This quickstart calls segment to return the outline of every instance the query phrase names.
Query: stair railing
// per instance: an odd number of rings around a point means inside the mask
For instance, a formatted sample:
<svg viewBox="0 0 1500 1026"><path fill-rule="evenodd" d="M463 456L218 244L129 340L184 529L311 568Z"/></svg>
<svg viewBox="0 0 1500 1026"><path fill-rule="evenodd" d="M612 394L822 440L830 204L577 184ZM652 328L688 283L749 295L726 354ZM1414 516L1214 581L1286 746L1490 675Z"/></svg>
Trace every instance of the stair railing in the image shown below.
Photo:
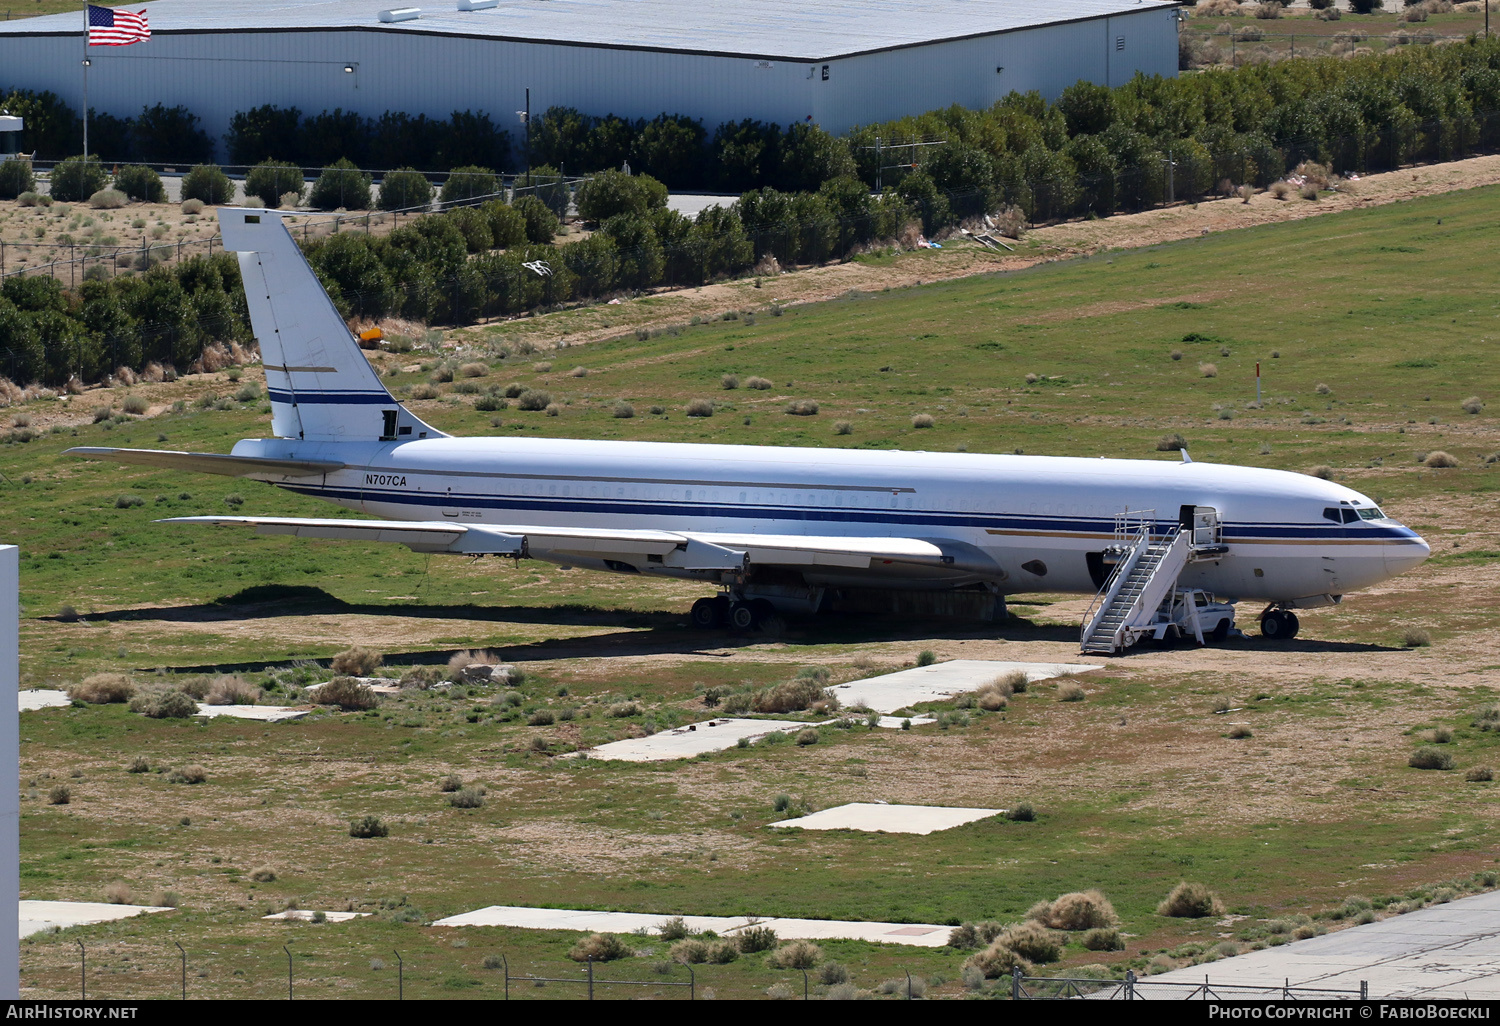
<svg viewBox="0 0 1500 1026"><path fill-rule="evenodd" d="M1102 618L1138 561L1150 545L1155 521L1155 510L1126 511L1115 516L1114 539L1115 552L1122 553L1112 572L1085 612L1080 637L1080 647L1085 648L1090 640L1098 621Z"/></svg>

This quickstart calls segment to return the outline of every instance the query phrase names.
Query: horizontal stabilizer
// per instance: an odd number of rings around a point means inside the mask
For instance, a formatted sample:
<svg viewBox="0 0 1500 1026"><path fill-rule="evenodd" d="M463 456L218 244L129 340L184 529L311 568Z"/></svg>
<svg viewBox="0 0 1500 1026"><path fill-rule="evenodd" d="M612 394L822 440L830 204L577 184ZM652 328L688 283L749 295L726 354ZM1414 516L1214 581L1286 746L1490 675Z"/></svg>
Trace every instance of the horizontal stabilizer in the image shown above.
<svg viewBox="0 0 1500 1026"><path fill-rule="evenodd" d="M215 474L235 477L267 474L294 477L316 476L342 470L347 464L332 461L282 459L187 452L100 447L74 447L64 451L64 455L175 470Z"/></svg>

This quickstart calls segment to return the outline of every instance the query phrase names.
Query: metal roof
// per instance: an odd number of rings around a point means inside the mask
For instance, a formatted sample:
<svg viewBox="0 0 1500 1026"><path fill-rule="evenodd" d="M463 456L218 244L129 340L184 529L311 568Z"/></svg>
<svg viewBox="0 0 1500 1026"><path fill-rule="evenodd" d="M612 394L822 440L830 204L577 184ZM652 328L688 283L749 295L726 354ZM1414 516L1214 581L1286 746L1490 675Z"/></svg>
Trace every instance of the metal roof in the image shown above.
<svg viewBox="0 0 1500 1026"><path fill-rule="evenodd" d="M455 0L422 7L419 19L383 24L379 12L401 5L368 0L160 0L144 4L154 36L200 32L358 30L424 33L505 40L813 61L1041 26L1180 6L1175 0L733 0L501 0L497 7L476 11L457 11ZM0 23L0 35L82 33L82 15L70 13Z"/></svg>

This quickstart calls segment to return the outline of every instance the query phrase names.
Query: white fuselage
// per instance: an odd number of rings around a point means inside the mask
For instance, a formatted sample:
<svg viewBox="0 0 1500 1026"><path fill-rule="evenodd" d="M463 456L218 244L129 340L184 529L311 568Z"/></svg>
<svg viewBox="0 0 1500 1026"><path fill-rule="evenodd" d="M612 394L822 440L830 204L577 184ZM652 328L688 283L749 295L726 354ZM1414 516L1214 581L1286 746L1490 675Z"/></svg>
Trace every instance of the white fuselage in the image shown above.
<svg viewBox="0 0 1500 1026"><path fill-rule="evenodd" d="M1117 514L1151 509L1162 526L1177 523L1184 505L1216 509L1227 549L1220 558L1190 563L1179 583L1224 597L1282 602L1336 595L1376 584L1421 563L1430 551L1419 535L1377 511L1372 500L1342 485L1295 473L1215 464L1136 460L552 439L442 437L403 442L305 442L271 439L239 442L235 455L341 460L348 468L317 479L259 475L261 479L385 519L598 528L639 528L733 534L899 537L938 541L965 554L950 566L881 565L858 571L836 568L803 572L808 585L938 588L985 584L1000 592L1094 592L1100 584L1098 554L1113 542Z"/></svg>

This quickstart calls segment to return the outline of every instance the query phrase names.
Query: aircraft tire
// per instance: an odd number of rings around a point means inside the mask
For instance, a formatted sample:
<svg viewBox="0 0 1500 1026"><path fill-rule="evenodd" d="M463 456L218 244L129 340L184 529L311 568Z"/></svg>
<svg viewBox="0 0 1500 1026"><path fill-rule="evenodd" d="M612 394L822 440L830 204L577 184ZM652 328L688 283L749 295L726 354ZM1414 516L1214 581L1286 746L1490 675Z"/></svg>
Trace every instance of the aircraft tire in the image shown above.
<svg viewBox="0 0 1500 1026"><path fill-rule="evenodd" d="M730 606L728 620L729 626L738 631L747 631L753 628L759 619L757 612L751 604L743 603L735 603Z"/></svg>
<svg viewBox="0 0 1500 1026"><path fill-rule="evenodd" d="M720 625L722 621L722 615L717 598L701 598L693 603L690 612L690 624L697 629L712 629Z"/></svg>
<svg viewBox="0 0 1500 1026"><path fill-rule="evenodd" d="M1261 635L1269 640L1284 641L1293 639L1298 632L1300 625L1298 618L1289 611L1281 610L1272 610L1261 618Z"/></svg>
<svg viewBox="0 0 1500 1026"><path fill-rule="evenodd" d="M1298 617L1290 611L1283 611L1282 613L1285 629L1283 636L1286 640L1294 639L1298 634L1300 630L1300 622Z"/></svg>

